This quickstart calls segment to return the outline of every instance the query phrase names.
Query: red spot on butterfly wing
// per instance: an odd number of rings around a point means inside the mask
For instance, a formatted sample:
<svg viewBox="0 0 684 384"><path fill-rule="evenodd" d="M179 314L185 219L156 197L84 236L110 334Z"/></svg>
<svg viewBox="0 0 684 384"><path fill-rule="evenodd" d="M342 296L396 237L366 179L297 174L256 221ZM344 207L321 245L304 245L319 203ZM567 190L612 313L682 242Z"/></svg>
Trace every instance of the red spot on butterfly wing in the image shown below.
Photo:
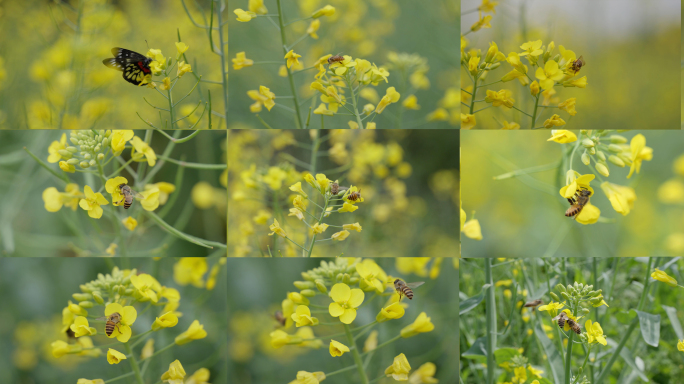
<svg viewBox="0 0 684 384"><path fill-rule="evenodd" d="M145 73L150 73L151 71L145 65L144 66L142 61L139 61L137 64L141 70Z"/></svg>

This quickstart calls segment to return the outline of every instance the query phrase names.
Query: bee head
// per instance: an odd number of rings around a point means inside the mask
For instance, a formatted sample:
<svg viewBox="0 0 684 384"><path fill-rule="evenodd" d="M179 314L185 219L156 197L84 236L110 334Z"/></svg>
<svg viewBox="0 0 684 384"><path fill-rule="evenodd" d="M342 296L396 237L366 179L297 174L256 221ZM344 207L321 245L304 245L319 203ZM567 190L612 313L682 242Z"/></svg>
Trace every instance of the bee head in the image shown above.
<svg viewBox="0 0 684 384"><path fill-rule="evenodd" d="M397 284L403 280L397 278L396 280L395 278L394 284Z"/></svg>

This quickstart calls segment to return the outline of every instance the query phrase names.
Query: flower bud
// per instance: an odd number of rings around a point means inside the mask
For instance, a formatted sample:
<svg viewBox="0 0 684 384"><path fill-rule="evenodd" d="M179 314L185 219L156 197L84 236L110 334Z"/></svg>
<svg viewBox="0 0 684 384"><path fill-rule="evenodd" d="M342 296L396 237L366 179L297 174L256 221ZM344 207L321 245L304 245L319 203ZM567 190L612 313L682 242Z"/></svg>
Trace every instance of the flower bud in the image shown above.
<svg viewBox="0 0 684 384"><path fill-rule="evenodd" d="M582 163L586 165L589 165L591 161L591 159L589 155L585 152L582 154L581 159Z"/></svg>
<svg viewBox="0 0 684 384"><path fill-rule="evenodd" d="M72 158L73 154L65 149L61 149L57 151L60 155L61 157L65 159L69 159Z"/></svg>
<svg viewBox="0 0 684 384"><path fill-rule="evenodd" d="M70 158L72 159L66 160L67 164L73 165L77 165L79 162L79 160L75 158Z"/></svg>
<svg viewBox="0 0 684 384"><path fill-rule="evenodd" d="M627 143L628 139L620 135L611 135L610 138L611 143L616 144L622 144Z"/></svg>
<svg viewBox="0 0 684 384"><path fill-rule="evenodd" d="M624 161L618 157L614 155L610 155L612 156L609 156L608 161L609 161L615 165L620 167L624 167L625 165Z"/></svg>
<svg viewBox="0 0 684 384"><path fill-rule="evenodd" d="M77 153L78 151L79 150L75 147L73 146L70 146L66 147L66 150L72 153L73 154Z"/></svg>
<svg viewBox="0 0 684 384"><path fill-rule="evenodd" d="M79 163L80 167L85 169L91 166L90 165L88 162L84 161L83 161Z"/></svg>
<svg viewBox="0 0 684 384"><path fill-rule="evenodd" d="M622 147L616 144L611 144L608 146L608 150L611 152L616 153L621 153L622 151Z"/></svg>
<svg viewBox="0 0 684 384"><path fill-rule="evenodd" d="M93 291L92 295L95 302L101 305L104 304L104 301L99 291Z"/></svg>
<svg viewBox="0 0 684 384"><path fill-rule="evenodd" d="M327 292L327 288L324 283L324 281L320 279L316 280L315 283L316 287L321 293L326 294Z"/></svg>
<svg viewBox="0 0 684 384"><path fill-rule="evenodd" d="M501 63L499 62L495 62L497 63L494 63L490 65L485 69L489 70L493 70L499 67L500 67Z"/></svg>
<svg viewBox="0 0 684 384"><path fill-rule="evenodd" d="M82 301L78 303L79 306L83 308L89 309L94 307L94 303L91 301Z"/></svg>
<svg viewBox="0 0 684 384"><path fill-rule="evenodd" d="M588 153L592 155L596 154L596 149L597 148L593 147L588 149Z"/></svg>
<svg viewBox="0 0 684 384"><path fill-rule="evenodd" d="M582 145L586 148L593 148L595 145L594 141L590 139L586 138L582 140Z"/></svg>
<svg viewBox="0 0 684 384"><path fill-rule="evenodd" d="M130 289L125 289L122 294L130 296L134 293L138 291L132 288L128 288ZM123 285L122 288L124 287Z"/></svg>
<svg viewBox="0 0 684 384"><path fill-rule="evenodd" d="M301 290L313 288L315 284L313 283L315 282L305 281L297 281L293 282L293 284L297 289Z"/></svg>
<svg viewBox="0 0 684 384"><path fill-rule="evenodd" d="M359 277L352 277L350 280L350 282L352 285L357 284L359 283L360 279Z"/></svg>
<svg viewBox="0 0 684 384"><path fill-rule="evenodd" d="M70 137L70 142L71 140L72 144L76 145L80 145L80 142L77 137L72 137L74 136Z"/></svg>
<svg viewBox="0 0 684 384"><path fill-rule="evenodd" d="M86 160L90 160L92 159L92 155L89 153L85 153L84 155L84 159Z"/></svg>
<svg viewBox="0 0 684 384"><path fill-rule="evenodd" d="M561 292L561 296L566 300L569 300L569 295L565 292Z"/></svg>
<svg viewBox="0 0 684 384"><path fill-rule="evenodd" d="M602 295L602 289L601 289L594 291L596 293L594 294L595 296Z"/></svg>
<svg viewBox="0 0 684 384"><path fill-rule="evenodd" d="M558 302L561 300L559 298L555 293L551 292L549 294L552 298L553 299Z"/></svg>
<svg viewBox="0 0 684 384"><path fill-rule="evenodd" d="M316 292L310 289L303 289L305 290L301 290L300 293L302 296L309 297L314 297L316 294Z"/></svg>
<svg viewBox="0 0 684 384"><path fill-rule="evenodd" d="M596 165L596 169L599 173L605 177L608 177L610 173L608 167L602 163L597 163Z"/></svg>
<svg viewBox="0 0 684 384"><path fill-rule="evenodd" d="M587 308L583 308L582 311L585 315L586 314L590 313L590 310Z"/></svg>
<svg viewBox="0 0 684 384"><path fill-rule="evenodd" d="M97 156L97 160L99 161L103 161L105 157L106 156L102 153L99 153Z"/></svg>
<svg viewBox="0 0 684 384"><path fill-rule="evenodd" d="M302 272L301 275L303 279L309 281L313 281L314 279L310 274L306 272Z"/></svg>
<svg viewBox="0 0 684 384"><path fill-rule="evenodd" d="M350 283L351 276L349 274L345 273L343 279L343 281L344 283L349 285Z"/></svg>
<svg viewBox="0 0 684 384"><path fill-rule="evenodd" d="M91 165L89 166L96 166L97 163L95 159L91 159L93 160L90 160L89 164Z"/></svg>
<svg viewBox="0 0 684 384"><path fill-rule="evenodd" d="M80 302L83 301L91 300L92 299L92 295L89 293L76 293L72 294L72 296L74 299Z"/></svg>
<svg viewBox="0 0 684 384"><path fill-rule="evenodd" d="M605 161L606 159L606 158L605 154L601 151L600 150L596 152L597 157L602 161Z"/></svg>
<svg viewBox="0 0 684 384"><path fill-rule="evenodd" d="M564 285L560 284L559 284L554 288L560 292L566 292L566 289Z"/></svg>

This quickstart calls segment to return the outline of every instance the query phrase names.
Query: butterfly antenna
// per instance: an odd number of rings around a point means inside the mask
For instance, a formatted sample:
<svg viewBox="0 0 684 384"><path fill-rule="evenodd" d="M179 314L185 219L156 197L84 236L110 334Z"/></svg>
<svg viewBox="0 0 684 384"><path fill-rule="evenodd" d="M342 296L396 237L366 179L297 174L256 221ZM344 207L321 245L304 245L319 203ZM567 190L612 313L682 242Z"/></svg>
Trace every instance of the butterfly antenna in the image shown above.
<svg viewBox="0 0 684 384"><path fill-rule="evenodd" d="M150 49L149 46L149 44L146 39L145 39L147 47L148 47L148 51Z"/></svg>

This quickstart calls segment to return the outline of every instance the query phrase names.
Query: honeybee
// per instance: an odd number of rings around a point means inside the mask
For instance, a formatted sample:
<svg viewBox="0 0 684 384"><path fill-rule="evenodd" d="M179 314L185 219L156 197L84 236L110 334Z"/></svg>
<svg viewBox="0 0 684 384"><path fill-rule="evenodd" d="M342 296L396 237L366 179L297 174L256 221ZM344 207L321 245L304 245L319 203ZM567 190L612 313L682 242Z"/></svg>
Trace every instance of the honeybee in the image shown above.
<svg viewBox="0 0 684 384"><path fill-rule="evenodd" d="M399 294L399 300L401 300L402 294L408 298L408 299L412 300L413 296L413 292L411 288L415 288L419 286L424 284L424 282L405 283L402 279L395 279L394 284L395 289Z"/></svg>
<svg viewBox="0 0 684 384"><path fill-rule="evenodd" d="M279 310L275 312L274 315L275 320L283 326L285 326L286 322L286 318L284 316L282 311Z"/></svg>
<svg viewBox="0 0 684 384"><path fill-rule="evenodd" d="M356 201L360 199L361 197L360 190L352 192L346 198L351 201Z"/></svg>
<svg viewBox="0 0 684 384"><path fill-rule="evenodd" d="M106 320L105 327L105 332L107 336L111 336L115 328L121 332L119 328L119 325L121 320L121 316L118 312L114 312L108 316L98 318L97 320Z"/></svg>
<svg viewBox="0 0 684 384"><path fill-rule="evenodd" d="M76 341L75 332L69 328L67 328L66 331L65 330L69 343L75 342Z"/></svg>
<svg viewBox="0 0 684 384"><path fill-rule="evenodd" d="M562 312L557 316L553 318L552 317L552 321L557 321L559 327L562 328L564 327L566 320L568 325L576 334L580 334L581 332L581 328L579 324L572 319L569 318L565 312Z"/></svg>
<svg viewBox="0 0 684 384"><path fill-rule="evenodd" d="M591 196L592 192L587 189L583 188L577 191L573 197L568 199L571 205L566 211L565 214L566 217L570 217L574 216L575 220L584 207L588 204Z"/></svg>
<svg viewBox="0 0 684 384"><path fill-rule="evenodd" d="M332 195L336 195L339 193L340 189L340 187L338 183L337 182L333 182L331 185L331 193Z"/></svg>
<svg viewBox="0 0 684 384"><path fill-rule="evenodd" d="M141 194L137 192L132 190L127 184L119 184L117 187L123 196L122 200L118 201L119 205L123 201L124 208L127 209L132 205L134 198L145 198Z"/></svg>
<svg viewBox="0 0 684 384"><path fill-rule="evenodd" d="M536 299L538 300L531 301L524 304L523 307L531 307L533 312L535 308L543 303L544 302L540 299Z"/></svg>
<svg viewBox="0 0 684 384"><path fill-rule="evenodd" d="M336 62L340 62L344 61L345 58L342 56L341 57L341 53L336 54L338 55L334 55L330 57L327 59L328 65L332 65L331 64Z"/></svg>
<svg viewBox="0 0 684 384"><path fill-rule="evenodd" d="M583 58L583 56L580 56L579 58L575 60L571 63L570 68L572 71L576 73L579 72L582 67L586 65L586 63Z"/></svg>

